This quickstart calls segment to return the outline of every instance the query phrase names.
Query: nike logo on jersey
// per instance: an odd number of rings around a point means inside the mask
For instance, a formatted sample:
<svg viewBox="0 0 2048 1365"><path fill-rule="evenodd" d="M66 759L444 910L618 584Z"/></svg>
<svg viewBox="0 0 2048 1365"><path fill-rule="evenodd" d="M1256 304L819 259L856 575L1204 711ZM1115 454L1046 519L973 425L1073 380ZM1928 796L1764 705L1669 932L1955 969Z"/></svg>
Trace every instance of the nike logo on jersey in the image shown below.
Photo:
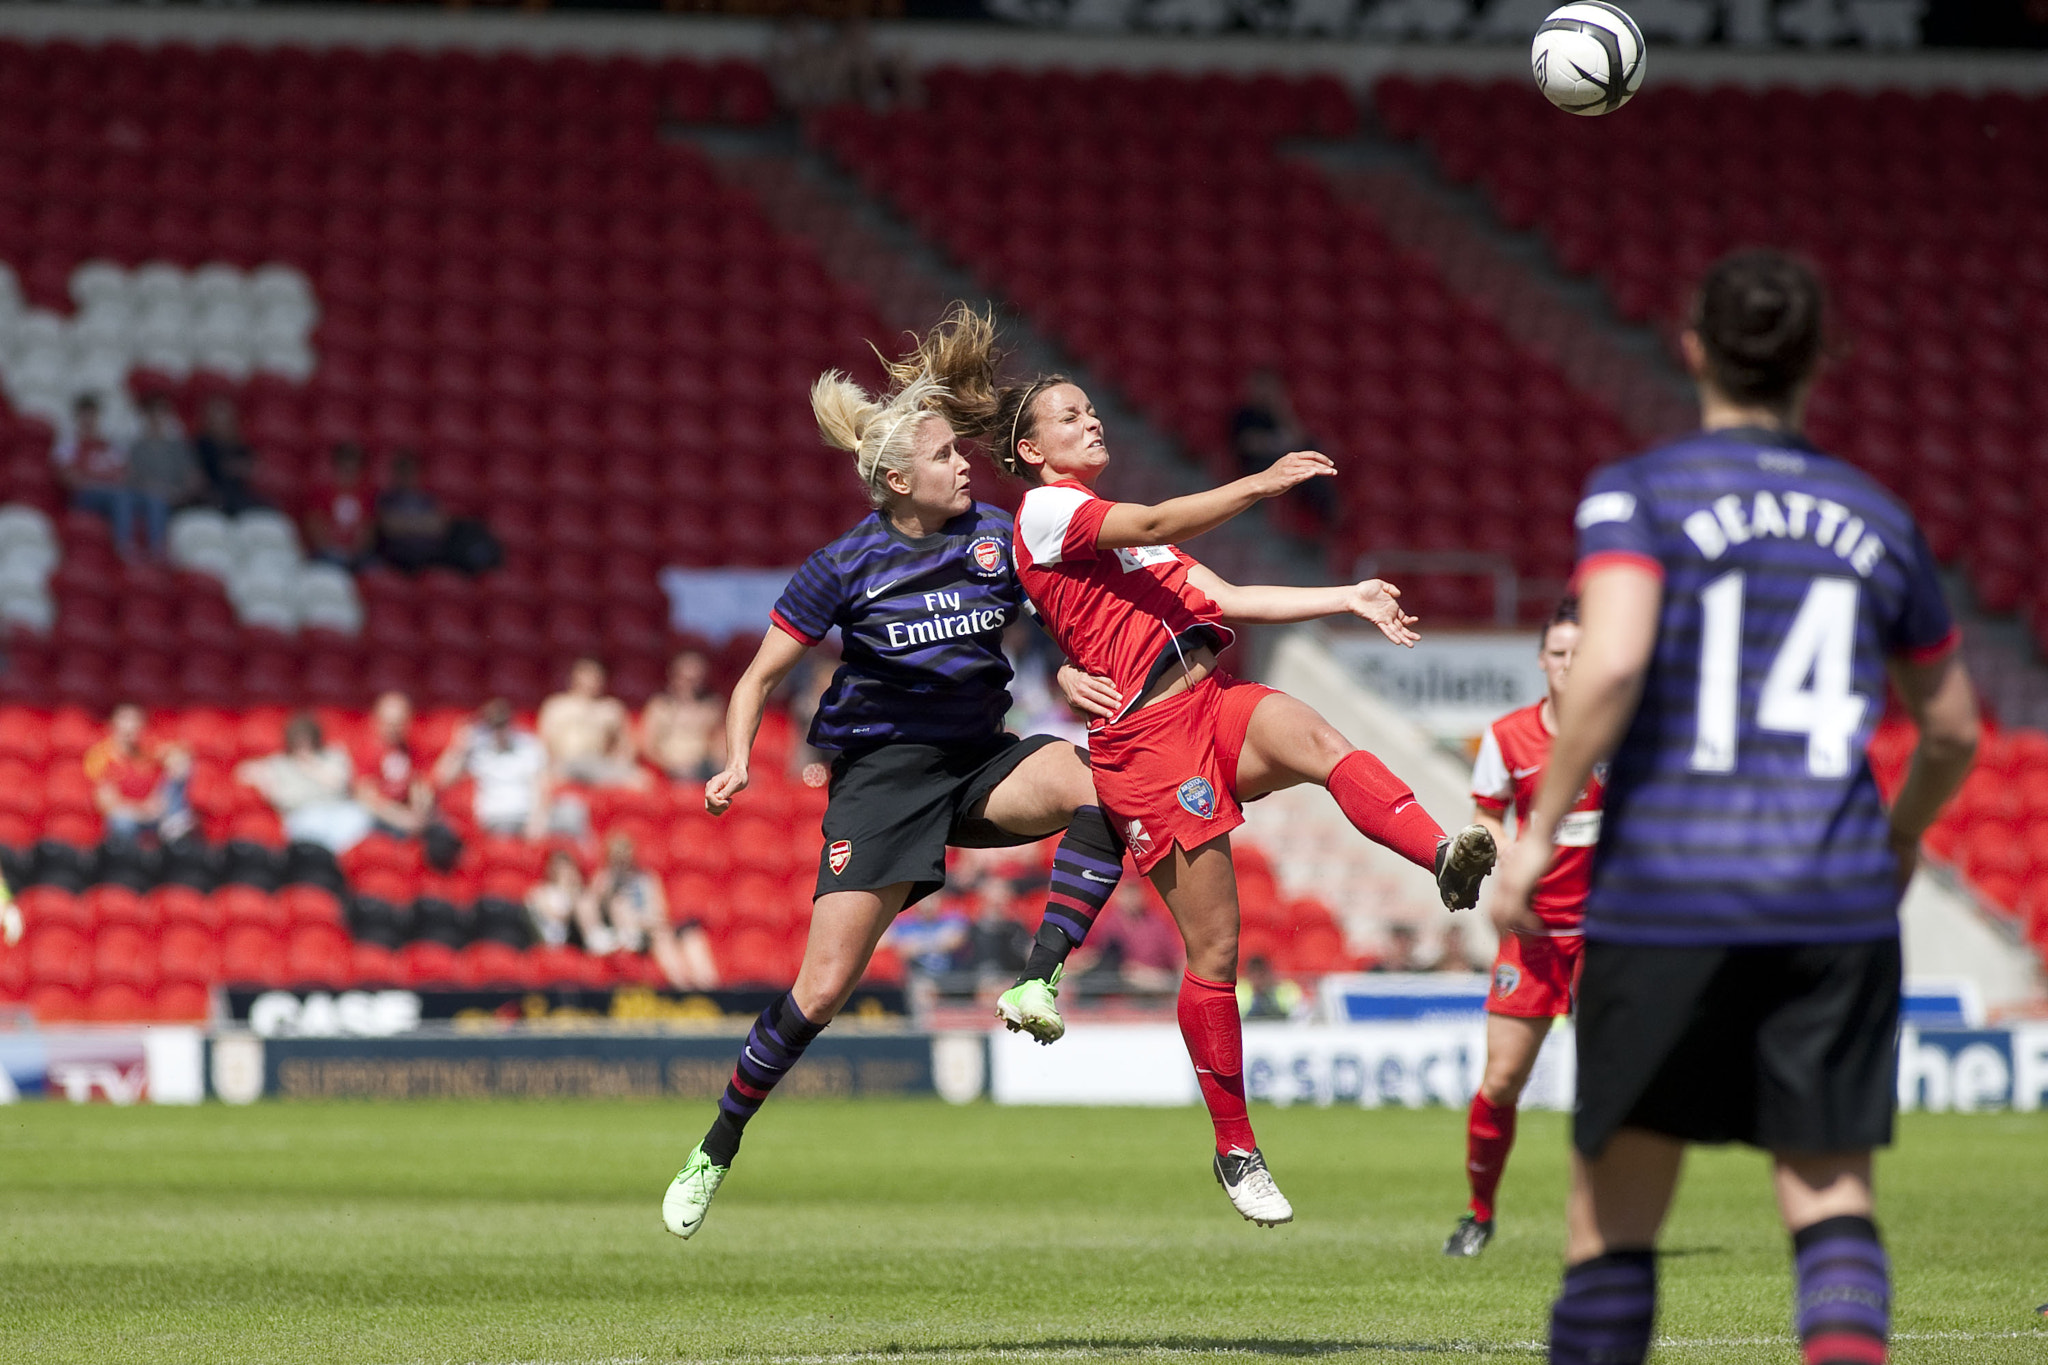
<svg viewBox="0 0 2048 1365"><path fill-rule="evenodd" d="M1541 769L1541 765L1535 765L1525 768L1518 768L1513 770L1513 776L1515 780L1522 780L1537 774Z"/></svg>
<svg viewBox="0 0 2048 1365"><path fill-rule="evenodd" d="M1107 877L1083 870L1081 874L1084 879L1106 884L1114 884L1117 878Z"/></svg>
<svg viewBox="0 0 2048 1365"><path fill-rule="evenodd" d="M1398 815L1406 809L1417 804L1415 800L1411 799L1397 805L1391 814Z"/></svg>
<svg viewBox="0 0 2048 1365"><path fill-rule="evenodd" d="M877 587L866 590L864 596L868 599L872 600L888 590L902 580L898 578Z"/></svg>

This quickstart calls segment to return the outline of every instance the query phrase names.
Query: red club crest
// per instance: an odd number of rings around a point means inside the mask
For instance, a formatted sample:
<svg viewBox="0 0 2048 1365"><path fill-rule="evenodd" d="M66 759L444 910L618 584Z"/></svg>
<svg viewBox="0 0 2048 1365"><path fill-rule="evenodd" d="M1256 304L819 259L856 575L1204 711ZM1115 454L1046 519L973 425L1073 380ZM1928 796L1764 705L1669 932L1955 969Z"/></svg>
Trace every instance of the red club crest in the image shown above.
<svg viewBox="0 0 2048 1365"><path fill-rule="evenodd" d="M977 570L984 575L993 575L999 572L1002 565L1002 548L1000 542L993 538L985 537L975 541L970 548L970 558Z"/></svg>
<svg viewBox="0 0 2048 1365"><path fill-rule="evenodd" d="M842 873L850 862L853 847L849 841L839 840L830 844L827 851L827 860L829 868L835 876Z"/></svg>

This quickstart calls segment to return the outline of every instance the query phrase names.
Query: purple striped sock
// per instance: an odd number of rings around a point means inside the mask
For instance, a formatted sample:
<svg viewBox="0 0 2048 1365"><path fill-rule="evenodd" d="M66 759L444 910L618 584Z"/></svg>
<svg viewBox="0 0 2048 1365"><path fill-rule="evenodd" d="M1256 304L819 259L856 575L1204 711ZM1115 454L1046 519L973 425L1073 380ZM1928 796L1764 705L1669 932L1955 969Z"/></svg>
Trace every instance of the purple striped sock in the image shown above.
<svg viewBox="0 0 2048 1365"><path fill-rule="evenodd" d="M1881 1365L1887 1354L1890 1296L1888 1260L1872 1220L1857 1216L1829 1218L1800 1230L1793 1236L1796 1282L1795 1327L1803 1346L1805 1365Z"/></svg>
<svg viewBox="0 0 2048 1365"><path fill-rule="evenodd" d="M1650 1250L1613 1251L1568 1267L1551 1317L1549 1358L1553 1365L1641 1365L1648 1353L1656 1306L1656 1254Z"/></svg>
<svg viewBox="0 0 2048 1365"><path fill-rule="evenodd" d="M1020 980L1048 980L1073 949L1081 944L1123 875L1123 848L1102 810L1093 805L1078 807L1055 853L1047 892L1046 907Z"/></svg>

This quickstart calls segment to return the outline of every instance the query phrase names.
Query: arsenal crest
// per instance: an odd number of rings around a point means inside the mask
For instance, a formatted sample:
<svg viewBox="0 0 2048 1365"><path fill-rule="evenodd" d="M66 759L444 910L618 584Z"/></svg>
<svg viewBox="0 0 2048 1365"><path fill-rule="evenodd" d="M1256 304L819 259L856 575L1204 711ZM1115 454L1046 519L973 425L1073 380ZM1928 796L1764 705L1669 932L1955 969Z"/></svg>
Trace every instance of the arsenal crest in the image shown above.
<svg viewBox="0 0 2048 1365"><path fill-rule="evenodd" d="M850 862L852 851L851 842L844 840L838 840L830 844L827 850L827 860L829 868L835 876L842 873Z"/></svg>
<svg viewBox="0 0 2048 1365"><path fill-rule="evenodd" d="M978 574L988 577L996 576L1001 572L1003 563L1002 544L994 537L982 537L973 542L969 550L970 563Z"/></svg>
<svg viewBox="0 0 2048 1365"><path fill-rule="evenodd" d="M1214 788L1205 778L1193 777L1182 783L1176 792L1179 802L1185 810L1201 819L1214 819L1216 812L1216 800Z"/></svg>

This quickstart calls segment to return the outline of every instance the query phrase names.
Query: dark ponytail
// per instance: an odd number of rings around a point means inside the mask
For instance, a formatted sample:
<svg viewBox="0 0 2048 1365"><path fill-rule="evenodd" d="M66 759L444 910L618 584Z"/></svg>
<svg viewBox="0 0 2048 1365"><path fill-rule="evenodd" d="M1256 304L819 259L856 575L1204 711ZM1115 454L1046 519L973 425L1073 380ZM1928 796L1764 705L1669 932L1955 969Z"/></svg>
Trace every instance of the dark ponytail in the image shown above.
<svg viewBox="0 0 2048 1365"><path fill-rule="evenodd" d="M1032 407L1039 395L1055 385L1068 382L1062 374L1045 375L1022 385L1004 385L997 376L1004 353L997 349L993 316L957 302L945 317L908 355L887 364L893 378L901 385L926 376L944 387L931 400L931 405L945 417L959 437L980 441L994 464L1005 474L1024 479L1033 478L1033 469L1017 452L1018 443L1033 436L1035 417Z"/></svg>
<svg viewBox="0 0 2048 1365"><path fill-rule="evenodd" d="M1774 406L1786 403L1812 377L1822 353L1824 294L1816 275L1806 264L1777 251L1749 250L1726 256L1709 270L1695 302L1691 324L1705 350L1708 380L1730 399L1740 403Z"/></svg>

